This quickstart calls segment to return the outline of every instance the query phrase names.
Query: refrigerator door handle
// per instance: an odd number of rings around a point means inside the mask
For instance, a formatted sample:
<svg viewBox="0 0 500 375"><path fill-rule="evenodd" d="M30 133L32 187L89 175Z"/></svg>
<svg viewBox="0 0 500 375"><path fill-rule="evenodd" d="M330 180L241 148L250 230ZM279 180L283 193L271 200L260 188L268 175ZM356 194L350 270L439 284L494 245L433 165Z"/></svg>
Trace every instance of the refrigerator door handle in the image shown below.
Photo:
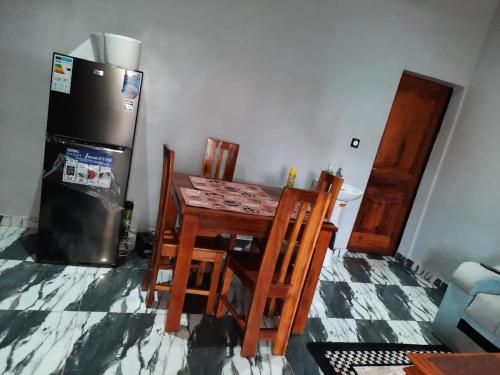
<svg viewBox="0 0 500 375"><path fill-rule="evenodd" d="M115 153L123 153L125 149L121 147L113 148L106 147L93 145L92 144L73 142L74 141L69 141L66 139L55 136L52 136L53 140L58 143L69 145L76 147L80 147L82 146L97 150L110 152Z"/></svg>

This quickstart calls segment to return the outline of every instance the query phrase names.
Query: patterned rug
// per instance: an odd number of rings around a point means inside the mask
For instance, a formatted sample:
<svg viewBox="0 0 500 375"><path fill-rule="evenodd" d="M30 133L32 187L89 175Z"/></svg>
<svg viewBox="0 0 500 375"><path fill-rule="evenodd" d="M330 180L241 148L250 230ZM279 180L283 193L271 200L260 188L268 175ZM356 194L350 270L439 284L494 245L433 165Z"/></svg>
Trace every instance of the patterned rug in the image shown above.
<svg viewBox="0 0 500 375"><path fill-rule="evenodd" d="M405 355L410 352L429 352L433 353L444 352L450 352L445 346L437 345L432 346L424 345L382 344L346 343L318 343L307 343L308 349L325 375L373 375L377 374L389 375L404 374L403 368L412 364Z"/></svg>

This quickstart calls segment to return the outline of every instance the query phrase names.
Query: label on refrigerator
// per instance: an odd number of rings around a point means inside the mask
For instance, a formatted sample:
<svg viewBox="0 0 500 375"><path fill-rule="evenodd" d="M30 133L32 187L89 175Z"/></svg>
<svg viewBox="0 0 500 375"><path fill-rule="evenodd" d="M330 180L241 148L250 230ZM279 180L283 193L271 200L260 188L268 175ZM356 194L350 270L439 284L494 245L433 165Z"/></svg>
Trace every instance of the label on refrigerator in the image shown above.
<svg viewBox="0 0 500 375"><path fill-rule="evenodd" d="M71 90L71 81L73 65L73 58L71 57L55 54L54 57L52 71L52 77L51 90L69 94Z"/></svg>
<svg viewBox="0 0 500 375"><path fill-rule="evenodd" d="M121 92L125 99L133 100L139 95L141 84L142 74L138 72L126 70L125 74Z"/></svg>
<svg viewBox="0 0 500 375"><path fill-rule="evenodd" d="M112 154L101 152L84 150L73 148L67 148L64 155L65 161L62 181L65 182L104 188L110 188L111 182Z"/></svg>
<svg viewBox="0 0 500 375"><path fill-rule="evenodd" d="M124 103L124 107L125 111L132 112L134 107L134 103L133 100L131 100L125 99Z"/></svg>

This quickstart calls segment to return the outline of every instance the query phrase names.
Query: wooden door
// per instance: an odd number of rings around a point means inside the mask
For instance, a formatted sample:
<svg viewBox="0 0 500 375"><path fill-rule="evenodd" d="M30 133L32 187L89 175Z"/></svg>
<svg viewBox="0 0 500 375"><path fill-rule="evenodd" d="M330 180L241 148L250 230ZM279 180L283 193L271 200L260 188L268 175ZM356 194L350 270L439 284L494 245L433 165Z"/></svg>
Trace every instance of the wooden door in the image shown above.
<svg viewBox="0 0 500 375"><path fill-rule="evenodd" d="M348 245L348 250L393 255L397 249L424 170L447 107L453 89L445 85L404 73L399 84L389 117L379 147L362 201Z"/></svg>

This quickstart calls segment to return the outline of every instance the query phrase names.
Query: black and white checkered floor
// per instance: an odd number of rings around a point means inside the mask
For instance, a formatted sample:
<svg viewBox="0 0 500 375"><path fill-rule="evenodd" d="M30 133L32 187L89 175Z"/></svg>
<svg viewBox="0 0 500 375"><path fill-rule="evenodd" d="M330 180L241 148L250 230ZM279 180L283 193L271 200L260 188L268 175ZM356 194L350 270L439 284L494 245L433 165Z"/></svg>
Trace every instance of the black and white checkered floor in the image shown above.
<svg viewBox="0 0 500 375"><path fill-rule="evenodd" d="M291 338L286 357L271 356L269 343L261 343L256 358L246 359L239 356L241 333L230 317L217 319L188 311L183 315L181 331L174 335L163 332L165 296L161 296L158 310L145 308L144 296L139 287L147 262L137 258L115 269L37 264L26 252L24 244L30 237L22 228L0 227L0 374L11 374L247 374L317 374L321 373L305 346L310 341L428 344L438 343L432 335L431 323L442 297L442 292L403 267L392 258L384 257L350 256L336 257L330 252L325 262L305 334ZM235 290L236 299L241 291Z"/></svg>

